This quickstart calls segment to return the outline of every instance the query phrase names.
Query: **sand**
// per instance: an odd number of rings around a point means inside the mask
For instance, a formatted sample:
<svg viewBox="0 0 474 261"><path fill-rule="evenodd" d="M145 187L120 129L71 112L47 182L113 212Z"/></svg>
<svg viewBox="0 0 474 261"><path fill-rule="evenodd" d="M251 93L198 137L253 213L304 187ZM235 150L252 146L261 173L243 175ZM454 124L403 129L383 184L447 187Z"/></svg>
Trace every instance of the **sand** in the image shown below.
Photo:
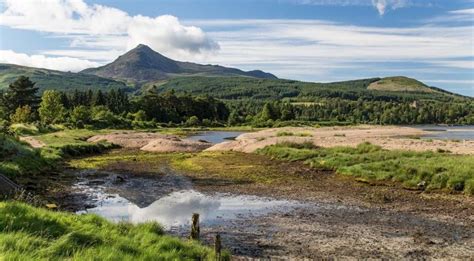
<svg viewBox="0 0 474 261"><path fill-rule="evenodd" d="M239 136L233 141L223 142L210 147L207 151L237 151L251 153L263 147L283 142L293 142L298 143L311 142L317 146L323 147L346 146L354 147L363 142L369 142L390 150L436 151L440 150L449 151L456 154L474 154L474 141L423 140L414 138L428 133L422 130L408 127L388 126L364 126L314 128L310 127L294 127L276 128L268 129L252 133L246 133ZM280 136L286 132L288 136Z"/></svg>
<svg viewBox="0 0 474 261"><path fill-rule="evenodd" d="M36 148L41 148L47 145L43 142L34 138L35 137L28 136L26 137L20 137L20 140L29 144L31 147Z"/></svg>
<svg viewBox="0 0 474 261"><path fill-rule="evenodd" d="M88 139L89 142L93 142L106 141L120 146L124 148L141 149L139 150L154 152L197 152L209 148L212 144L205 142L182 139L177 136L155 133L133 132L118 132L114 133L94 136Z"/></svg>

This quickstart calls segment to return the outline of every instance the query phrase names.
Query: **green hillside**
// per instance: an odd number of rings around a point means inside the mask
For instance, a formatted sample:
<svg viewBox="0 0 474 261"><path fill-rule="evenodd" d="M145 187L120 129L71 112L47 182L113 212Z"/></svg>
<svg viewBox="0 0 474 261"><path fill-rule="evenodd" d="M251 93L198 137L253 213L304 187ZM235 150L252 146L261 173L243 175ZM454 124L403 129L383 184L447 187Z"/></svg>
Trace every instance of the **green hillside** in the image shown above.
<svg viewBox="0 0 474 261"><path fill-rule="evenodd" d="M9 64L0 64L0 90L7 88L9 84L16 80L20 76L28 76L39 87L41 92L47 89L53 89L65 91L71 91L75 89L82 90L94 89L95 90L99 89L104 90L123 88L128 88L125 84L121 82L92 75L78 73L64 72L39 68L28 67Z"/></svg>
<svg viewBox="0 0 474 261"><path fill-rule="evenodd" d="M410 83L417 82L423 86L423 90L409 92L401 91L400 86L404 84L393 77L389 85L380 90L375 90L369 87L381 82L385 84L387 80L378 78L364 79L330 83L313 83L290 80L274 79L261 79L237 77L181 77L155 83L161 91L174 90L178 92L187 92L196 95L209 95L217 98L229 100L247 99L262 100L288 99L297 100L310 100L316 98L340 98L350 100L378 100L382 101L421 100L430 100L449 101L455 99L467 99L464 97L445 92L435 90L415 80L407 78L399 78ZM149 88L154 84L150 83L143 88ZM411 88L415 90L415 86Z"/></svg>
<svg viewBox="0 0 474 261"><path fill-rule="evenodd" d="M369 85L368 88L370 90L389 91L394 92L413 92L428 93L432 93L437 92L437 90L430 88L422 82L407 77L399 76L394 77L390 77L384 78L380 80Z"/></svg>

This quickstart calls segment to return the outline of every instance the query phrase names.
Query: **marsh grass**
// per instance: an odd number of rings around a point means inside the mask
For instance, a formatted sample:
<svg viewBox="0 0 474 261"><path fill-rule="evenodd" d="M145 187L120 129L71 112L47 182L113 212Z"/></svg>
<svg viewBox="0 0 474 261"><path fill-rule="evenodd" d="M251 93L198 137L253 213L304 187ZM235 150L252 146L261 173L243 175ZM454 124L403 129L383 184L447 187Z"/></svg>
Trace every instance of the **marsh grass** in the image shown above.
<svg viewBox="0 0 474 261"><path fill-rule="evenodd" d="M276 159L292 161L302 161L314 168L325 170L334 170L340 174L355 177L361 180L395 182L402 183L404 187L431 190L444 190L450 192L463 192L470 195L474 194L474 156L466 155L456 155L443 152L432 152L394 151L385 150L380 147L367 143L363 143L354 148L347 147L317 148L295 144L282 143L260 149L257 153L269 156Z"/></svg>
<svg viewBox="0 0 474 261"><path fill-rule="evenodd" d="M213 251L195 241L183 240L163 234L163 228L156 223L148 223L137 225L122 223L114 224L94 215L77 215L59 212L55 212L33 207L23 203L8 201L0 202L0 259L4 260L214 260ZM229 255L225 252L224 258L229 260Z"/></svg>

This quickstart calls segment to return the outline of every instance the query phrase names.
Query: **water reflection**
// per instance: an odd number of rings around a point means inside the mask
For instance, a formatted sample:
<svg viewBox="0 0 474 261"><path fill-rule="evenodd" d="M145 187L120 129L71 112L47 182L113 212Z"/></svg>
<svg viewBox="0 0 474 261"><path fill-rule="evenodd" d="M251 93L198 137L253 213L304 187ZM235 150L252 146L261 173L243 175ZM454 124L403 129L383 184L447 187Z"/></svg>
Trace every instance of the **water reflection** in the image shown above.
<svg viewBox="0 0 474 261"><path fill-rule="evenodd" d="M194 190L181 190L183 191L174 192L157 200L147 207L141 208L124 198L117 195L102 196L98 201L98 206L87 210L88 213L94 213L114 221L128 221L134 223L140 223L148 221L157 221L168 229L172 227L185 225L189 224L192 213L199 213L203 224L216 224L227 220L239 218L246 218L265 214L275 211L289 211L299 204L296 202L281 200L273 200L266 198L251 196L245 196L241 195L237 196L219 193L211 196L203 194Z"/></svg>
<svg viewBox="0 0 474 261"><path fill-rule="evenodd" d="M219 143L233 139L238 136L246 132L226 131L204 131L206 132L201 132L195 135L189 136L188 139L195 140L202 140L215 144Z"/></svg>

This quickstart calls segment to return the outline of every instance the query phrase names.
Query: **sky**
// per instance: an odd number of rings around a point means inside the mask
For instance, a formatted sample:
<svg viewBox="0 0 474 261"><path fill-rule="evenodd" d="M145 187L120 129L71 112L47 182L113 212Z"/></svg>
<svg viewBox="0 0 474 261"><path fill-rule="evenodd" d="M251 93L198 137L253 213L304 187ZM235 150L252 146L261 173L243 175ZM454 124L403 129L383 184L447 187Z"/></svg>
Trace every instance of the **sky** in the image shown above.
<svg viewBox="0 0 474 261"><path fill-rule="evenodd" d="M106 64L139 44L146 44L156 51L177 60L236 67L245 70L260 69L272 73L281 78L318 82L329 82L365 78L403 75L416 78L431 86L474 97L474 0L125 0L0 0L0 63L10 63L73 72Z"/></svg>

